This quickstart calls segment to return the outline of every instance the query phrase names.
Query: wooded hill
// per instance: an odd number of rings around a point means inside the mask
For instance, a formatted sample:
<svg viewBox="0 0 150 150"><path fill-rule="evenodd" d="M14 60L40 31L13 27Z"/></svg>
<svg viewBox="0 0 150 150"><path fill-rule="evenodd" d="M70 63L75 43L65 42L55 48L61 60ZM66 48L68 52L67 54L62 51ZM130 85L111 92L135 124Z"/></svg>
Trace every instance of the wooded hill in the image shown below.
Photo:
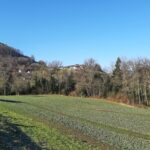
<svg viewBox="0 0 150 150"><path fill-rule="evenodd" d="M139 104L150 105L150 59L122 60L118 58L115 65L109 73L104 71L98 63L93 59L89 59L85 61L83 65L75 65L71 66L63 67L61 62L57 61L54 61L48 64L43 61L36 62L33 57L26 56L18 50L7 45L0 42L0 94L3 95L33 94L60 94L76 96L107 98L116 99L122 102L125 102L129 104Z"/></svg>
<svg viewBox="0 0 150 150"><path fill-rule="evenodd" d="M0 43L0 56L9 57L9 56L16 57L25 57L21 52L21 51L7 45L2 43Z"/></svg>

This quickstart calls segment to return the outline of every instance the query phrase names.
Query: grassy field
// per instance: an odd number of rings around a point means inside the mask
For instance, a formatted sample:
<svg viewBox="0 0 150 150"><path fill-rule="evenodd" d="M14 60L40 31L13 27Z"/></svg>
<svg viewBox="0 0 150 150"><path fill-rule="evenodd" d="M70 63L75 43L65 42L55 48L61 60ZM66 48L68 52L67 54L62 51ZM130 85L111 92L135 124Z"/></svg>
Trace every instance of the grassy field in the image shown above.
<svg viewBox="0 0 150 150"><path fill-rule="evenodd" d="M11 150L15 149L20 150L39 150L43 149L48 150L96 150L113 150L117 149L126 150L150 150L150 109L139 108L129 107L128 106L115 103L107 102L104 100L89 99L68 97L62 96L57 96L53 95L51 96L7 96L9 97L1 96L0 99L0 150L6 149Z"/></svg>

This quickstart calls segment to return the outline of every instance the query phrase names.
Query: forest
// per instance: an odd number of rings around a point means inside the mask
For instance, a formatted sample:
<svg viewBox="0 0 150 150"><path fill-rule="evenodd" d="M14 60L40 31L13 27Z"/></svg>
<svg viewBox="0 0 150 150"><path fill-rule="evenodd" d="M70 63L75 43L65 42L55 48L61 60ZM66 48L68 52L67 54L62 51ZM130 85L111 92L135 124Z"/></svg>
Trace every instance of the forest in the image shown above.
<svg viewBox="0 0 150 150"><path fill-rule="evenodd" d="M0 95L10 95L49 94L55 94L75 96L86 97L104 98L107 99L115 100L129 104L143 105L150 106L150 59L144 58L140 58L129 60L122 59L118 57L114 65L110 71L106 71L92 58L85 60L83 64L79 65L65 66L62 65L62 62L58 61L53 61L46 63L43 61L36 61L32 55L31 57L25 56L21 51L0 42Z"/></svg>

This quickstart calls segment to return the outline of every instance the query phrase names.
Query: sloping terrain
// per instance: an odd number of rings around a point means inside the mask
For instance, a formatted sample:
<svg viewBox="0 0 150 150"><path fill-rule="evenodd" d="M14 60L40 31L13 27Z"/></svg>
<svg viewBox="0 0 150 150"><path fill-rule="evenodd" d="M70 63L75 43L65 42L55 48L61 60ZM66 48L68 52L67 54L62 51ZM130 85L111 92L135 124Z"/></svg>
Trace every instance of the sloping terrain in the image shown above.
<svg viewBox="0 0 150 150"><path fill-rule="evenodd" d="M9 56L14 57L27 57L23 55L20 51L20 50L14 48L2 43L0 43L0 56L7 57Z"/></svg>
<svg viewBox="0 0 150 150"><path fill-rule="evenodd" d="M56 149L60 150L65 149L94 149L111 150L115 149L128 150L150 150L150 109L129 107L114 103L107 102L103 100L87 99L81 98L77 98L61 96L18 96L0 97L0 104L1 124L7 124L6 128L0 130L0 136L3 140L3 146L8 143L7 137L3 138L3 131L10 133L12 135L18 140L15 136L15 132L11 132L15 128L17 135L23 134L23 146L24 144L24 138L28 146L24 149L32 149L31 146L35 145L40 149Z"/></svg>

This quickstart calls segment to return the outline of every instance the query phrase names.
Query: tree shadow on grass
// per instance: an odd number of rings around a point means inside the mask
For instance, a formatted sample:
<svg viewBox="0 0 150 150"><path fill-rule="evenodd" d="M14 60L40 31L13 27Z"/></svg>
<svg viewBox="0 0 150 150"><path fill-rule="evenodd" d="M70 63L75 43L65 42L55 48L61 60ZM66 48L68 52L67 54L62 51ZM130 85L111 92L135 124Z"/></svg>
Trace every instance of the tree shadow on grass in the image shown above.
<svg viewBox="0 0 150 150"><path fill-rule="evenodd" d="M38 145L28 136L22 131L20 131L22 130L18 127L23 125L20 125L11 123L10 119L4 116L0 115L0 150L43 150L41 149L43 148ZM29 126L32 127L34 126ZM27 125L26 127L28 127Z"/></svg>
<svg viewBox="0 0 150 150"><path fill-rule="evenodd" d="M0 102L11 103L24 103L24 102L13 100L0 99Z"/></svg>

